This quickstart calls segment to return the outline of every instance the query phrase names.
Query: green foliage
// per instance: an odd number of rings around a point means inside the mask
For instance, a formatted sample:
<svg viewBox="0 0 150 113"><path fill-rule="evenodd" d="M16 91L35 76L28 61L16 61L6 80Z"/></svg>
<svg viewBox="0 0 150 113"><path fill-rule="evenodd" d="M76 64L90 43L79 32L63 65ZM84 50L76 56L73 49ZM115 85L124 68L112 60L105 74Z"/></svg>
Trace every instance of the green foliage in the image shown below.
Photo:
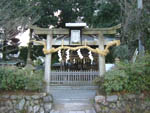
<svg viewBox="0 0 150 113"><path fill-rule="evenodd" d="M48 25L52 25L56 27L65 27L65 23L70 22L74 22L76 21L78 17L84 17L83 21L89 23L87 24L92 24L93 17L93 13L96 7L95 8L96 3L95 5L96 0L62 0L40 0L40 4L39 5L41 18L36 22L37 25L43 27L48 27ZM61 11L60 15L57 18L53 13L59 11L57 10Z"/></svg>
<svg viewBox="0 0 150 113"><path fill-rule="evenodd" d="M109 50L109 52L105 58L107 64L108 63L113 63L116 57L116 56L113 55L113 48L115 47L110 47Z"/></svg>
<svg viewBox="0 0 150 113"><path fill-rule="evenodd" d="M103 86L104 86L106 92L117 91L122 91L125 87L125 86L128 82L128 76L126 76L126 74L124 70L112 70L114 71L110 71L106 73L104 78L104 82Z"/></svg>
<svg viewBox="0 0 150 113"><path fill-rule="evenodd" d="M39 56L44 56L42 49L43 49L43 46L32 46L31 51L31 59L34 60ZM20 49L20 53L19 58L25 61L26 63L27 57L28 48L26 47L21 47Z"/></svg>
<svg viewBox="0 0 150 113"><path fill-rule="evenodd" d="M131 91L139 91L150 90L150 55L148 54L143 57L139 57L137 61L137 62L134 63L129 65L129 66L125 68L126 73L129 75L128 88L127 86L126 90Z"/></svg>
<svg viewBox="0 0 150 113"><path fill-rule="evenodd" d="M97 0L46 0L31 0L33 1L25 0L16 0L10 1L8 4L7 0L4 0L4 1L0 3L0 6L3 7L1 11L0 9L0 14L2 15L0 18L0 26L4 26L4 28L6 28L10 30L13 26L14 30L16 27L20 25L24 26L28 24L36 24L39 26L44 27L48 27L48 25L53 25L57 27L65 27L65 23L68 22L74 22L76 21L78 17L82 17L84 22L87 22L88 26L101 27L106 27L114 25L121 22L120 21L119 16L120 18L120 7L118 3L118 1L106 0L102 2ZM58 17L54 15L54 12L57 12L58 10L62 12L60 14ZM94 13L97 9L98 12L95 16ZM4 23L8 22L7 23L7 24Z"/></svg>
<svg viewBox="0 0 150 113"><path fill-rule="evenodd" d="M117 47L114 47L113 50L113 57L115 58L119 58L121 60L128 60L129 58L129 52L128 45L121 45Z"/></svg>
<svg viewBox="0 0 150 113"><path fill-rule="evenodd" d="M43 49L43 46L38 46L40 45L36 46L32 46L31 51L31 59L33 60L37 58L39 56L45 56L42 49Z"/></svg>
<svg viewBox="0 0 150 113"><path fill-rule="evenodd" d="M106 93L117 92L123 91L130 92L134 92L149 91L150 89L150 54L146 54L145 56L141 57L139 57L135 63L128 63L122 62L118 64L117 64L116 68L110 71L106 72L103 79L105 80L101 81L100 79L102 78L97 79L96 82L98 85L103 87L106 92Z"/></svg>
<svg viewBox="0 0 150 113"><path fill-rule="evenodd" d="M149 16L150 10L150 1L143 1L143 9L138 9L137 6L137 0L129 0L125 1L123 0L119 0L120 2L120 3L118 2L121 6L122 9L121 10L122 15L121 16L122 20L121 39L122 43L127 44L128 44L129 48L130 49L135 48L133 49L137 48L137 44L135 45L140 37L142 43L145 47L146 52L147 51L150 51L149 47L150 37L150 30L149 32L150 24L150 14Z"/></svg>
<svg viewBox="0 0 150 113"><path fill-rule="evenodd" d="M39 19L39 13L38 15L39 11L38 8L39 10L38 4L39 0L31 0L33 1L25 0L14 0L7 2L7 0L3 0L0 4L0 6L2 9L0 11L0 26L4 28L7 35L10 34L8 33L13 31L11 30L15 30L16 32L16 27L21 26L19 25L24 26L25 26L30 23L31 24L32 24Z"/></svg>
<svg viewBox="0 0 150 113"><path fill-rule="evenodd" d="M41 71L37 70L39 71L36 71L32 74L29 76L28 75L28 80L29 80L26 85L25 90L38 91L42 90L44 86L43 78L44 72L40 70Z"/></svg>
<svg viewBox="0 0 150 113"><path fill-rule="evenodd" d="M121 14L121 10L120 5L119 5L117 0L105 0L103 1L102 1L97 4L96 5L96 10L99 12L92 18L94 19L92 25L95 27L108 27L116 25L120 23L121 21L121 16L120 18Z"/></svg>
<svg viewBox="0 0 150 113"><path fill-rule="evenodd" d="M20 53L19 57L20 59L25 61L26 63L27 57L28 48L26 47L21 47L20 49Z"/></svg>
<svg viewBox="0 0 150 113"><path fill-rule="evenodd" d="M52 64L60 62L58 61L59 57L58 59L58 53L53 53L52 56Z"/></svg>
<svg viewBox="0 0 150 113"><path fill-rule="evenodd" d="M26 86L24 85L27 81L26 76L21 76L23 73L19 70L17 70L13 67L14 68L10 67L6 67L8 68L4 67L0 69L0 79L1 77L0 81L1 85L0 84L1 89L9 90L13 89L17 90L22 89Z"/></svg>
<svg viewBox="0 0 150 113"><path fill-rule="evenodd" d="M43 80L42 78L43 72L35 72L33 73L32 71L21 69L16 68L18 67L1 67L0 70L0 89L3 90L26 90L37 91L42 90L43 84Z"/></svg>

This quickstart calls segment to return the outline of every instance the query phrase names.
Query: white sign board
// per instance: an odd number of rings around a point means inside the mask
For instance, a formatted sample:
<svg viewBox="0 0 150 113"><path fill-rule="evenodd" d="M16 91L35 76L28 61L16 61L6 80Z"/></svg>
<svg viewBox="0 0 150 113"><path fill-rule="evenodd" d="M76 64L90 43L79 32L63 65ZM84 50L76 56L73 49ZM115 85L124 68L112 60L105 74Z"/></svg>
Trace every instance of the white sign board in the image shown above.
<svg viewBox="0 0 150 113"><path fill-rule="evenodd" d="M80 40L81 42L80 37L80 30L71 30L71 44L80 44Z"/></svg>

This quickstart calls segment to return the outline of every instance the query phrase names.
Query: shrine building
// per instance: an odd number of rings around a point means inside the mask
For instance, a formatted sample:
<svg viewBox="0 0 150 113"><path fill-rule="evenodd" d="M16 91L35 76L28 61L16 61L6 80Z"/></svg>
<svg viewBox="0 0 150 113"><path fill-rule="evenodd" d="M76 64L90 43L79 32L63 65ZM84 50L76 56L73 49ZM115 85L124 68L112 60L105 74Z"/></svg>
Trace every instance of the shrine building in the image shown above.
<svg viewBox="0 0 150 113"><path fill-rule="evenodd" d="M106 28L87 28L87 27L86 23L66 23L66 28L51 28L53 29L46 28L42 28L34 26L30 26L31 31L35 33L37 35L45 35L47 36L46 41L35 41L33 42L38 43L44 46L43 51L45 55L45 69L44 80L45 80L47 84L51 85L72 86L77 86L84 85L88 86L93 85L93 81L96 77L101 76L103 76L106 71L105 66L105 57L109 52L109 48L112 46L116 46L120 45L120 41L107 37L104 36L107 35L114 35L118 32L117 31L121 26L120 24L112 27Z"/></svg>

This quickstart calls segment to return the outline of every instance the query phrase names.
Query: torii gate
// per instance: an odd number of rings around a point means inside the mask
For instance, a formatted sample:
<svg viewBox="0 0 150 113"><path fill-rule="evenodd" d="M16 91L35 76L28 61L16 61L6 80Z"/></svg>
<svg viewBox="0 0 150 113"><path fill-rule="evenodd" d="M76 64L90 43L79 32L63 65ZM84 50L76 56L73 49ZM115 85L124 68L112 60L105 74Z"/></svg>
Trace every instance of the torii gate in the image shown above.
<svg viewBox="0 0 150 113"><path fill-rule="evenodd" d="M99 76L103 76L105 72L105 57L109 51L109 47L115 45L120 45L120 41L116 41L110 42L104 49L104 34L115 34L117 33L117 29L121 28L121 24L120 24L113 27L105 28L83 28L82 31L82 35L98 35L98 42L99 48L95 49L90 48L90 47L85 45L80 48L86 48L92 50L94 52L99 54ZM35 34L40 35L47 35L47 39L45 44L45 42L36 41L39 43L43 45L44 45L43 51L45 54L46 55L45 60L45 70L44 79L48 85L50 80L51 66L51 53L58 51L58 48L54 48L52 48L53 35L68 35L69 33L69 29L55 28L51 29L47 28L42 28L34 26L30 26L30 28ZM62 45L64 47L60 47L59 49L66 49L70 47L65 47Z"/></svg>

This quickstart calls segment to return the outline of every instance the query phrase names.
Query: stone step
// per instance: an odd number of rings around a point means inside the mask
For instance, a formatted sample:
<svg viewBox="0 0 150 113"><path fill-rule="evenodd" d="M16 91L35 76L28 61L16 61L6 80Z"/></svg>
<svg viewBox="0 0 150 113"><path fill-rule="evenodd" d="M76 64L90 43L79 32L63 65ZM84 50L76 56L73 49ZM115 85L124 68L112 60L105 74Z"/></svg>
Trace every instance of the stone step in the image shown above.
<svg viewBox="0 0 150 113"><path fill-rule="evenodd" d="M96 113L94 109L90 109L92 110L86 110L82 111L78 110L79 111L73 111L63 110L57 111L59 110L53 110L49 113Z"/></svg>
<svg viewBox="0 0 150 113"><path fill-rule="evenodd" d="M55 105L57 104L54 105L56 110L64 110L64 109L69 111L70 110L75 110L73 111L77 110L75 111L80 110L81 111L87 109L85 110L90 110L93 106L91 104L81 103L62 103L64 104L59 104Z"/></svg>
<svg viewBox="0 0 150 113"><path fill-rule="evenodd" d="M77 99L73 98L75 99L54 99L54 103L57 104L71 103L91 103L95 100L91 99L87 99L89 98L85 99Z"/></svg>
<svg viewBox="0 0 150 113"><path fill-rule="evenodd" d="M53 96L54 100L54 102L58 100L58 101L61 100L72 100L72 101L76 100L74 101L79 100L89 100L94 98L96 94L96 90L74 90L64 89L66 90L62 89L61 90L59 89L55 89L57 90L51 89L50 92Z"/></svg>
<svg viewBox="0 0 150 113"><path fill-rule="evenodd" d="M54 87L50 86L50 90L49 90L52 95L53 95L54 103L54 110L51 111L51 113L96 113L92 105L93 100L96 94L96 87L91 87L93 86L89 87L90 86L86 87L87 86L83 87L84 86L80 87L62 86L63 87L57 86L59 87L55 86Z"/></svg>
<svg viewBox="0 0 150 113"><path fill-rule="evenodd" d="M70 90L97 90L98 88L98 86L49 86L49 90L61 90L65 89Z"/></svg>

